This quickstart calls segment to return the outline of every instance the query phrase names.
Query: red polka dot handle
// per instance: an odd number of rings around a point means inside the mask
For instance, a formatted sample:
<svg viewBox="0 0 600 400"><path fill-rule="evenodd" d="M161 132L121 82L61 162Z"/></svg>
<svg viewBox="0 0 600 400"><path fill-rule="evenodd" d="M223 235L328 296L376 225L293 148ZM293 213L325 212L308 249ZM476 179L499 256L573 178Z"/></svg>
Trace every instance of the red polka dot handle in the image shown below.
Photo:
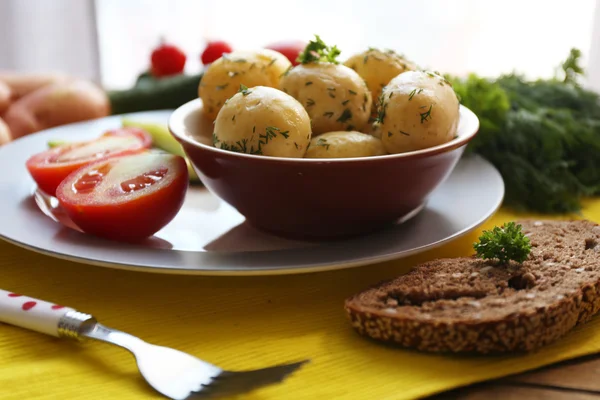
<svg viewBox="0 0 600 400"><path fill-rule="evenodd" d="M65 314L73 309L16 293L2 290L0 288L0 322L2 322L54 336L59 336L59 323Z"/></svg>

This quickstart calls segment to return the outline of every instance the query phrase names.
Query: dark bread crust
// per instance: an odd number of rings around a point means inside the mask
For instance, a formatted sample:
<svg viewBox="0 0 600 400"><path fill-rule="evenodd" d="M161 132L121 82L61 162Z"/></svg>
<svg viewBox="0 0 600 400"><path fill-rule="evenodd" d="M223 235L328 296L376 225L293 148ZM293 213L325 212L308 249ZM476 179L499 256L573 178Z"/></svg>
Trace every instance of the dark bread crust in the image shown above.
<svg viewBox="0 0 600 400"><path fill-rule="evenodd" d="M600 310L600 226L590 221L542 221L524 220L519 222L532 243L531 255L523 264L498 265L493 262L472 258L439 259L419 265L409 273L387 282L381 283L346 300L345 309L354 328L361 334L378 340L396 343L405 347L434 352L496 353L533 350L557 340L578 324L586 322Z"/></svg>

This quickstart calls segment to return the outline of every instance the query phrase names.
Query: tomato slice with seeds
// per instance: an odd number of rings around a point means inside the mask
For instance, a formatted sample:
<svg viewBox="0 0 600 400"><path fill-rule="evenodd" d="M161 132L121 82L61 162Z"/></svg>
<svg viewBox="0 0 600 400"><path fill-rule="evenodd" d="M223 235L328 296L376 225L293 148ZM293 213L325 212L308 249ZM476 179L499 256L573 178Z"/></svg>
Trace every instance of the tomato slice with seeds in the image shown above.
<svg viewBox="0 0 600 400"><path fill-rule="evenodd" d="M70 174L57 188L56 195L65 212L82 231L107 239L131 242L139 241L153 235L169 223L177 214L182 207L189 183L187 165L183 157L175 155L148 151L142 153L110 158L91 163Z"/></svg>
<svg viewBox="0 0 600 400"><path fill-rule="evenodd" d="M94 161L144 151L152 146L152 139L150 134L138 128L128 127L108 131L98 138L93 140L62 145L34 155L26 163L26 167L40 189L50 195L55 195L56 188L70 173L87 164Z"/></svg>

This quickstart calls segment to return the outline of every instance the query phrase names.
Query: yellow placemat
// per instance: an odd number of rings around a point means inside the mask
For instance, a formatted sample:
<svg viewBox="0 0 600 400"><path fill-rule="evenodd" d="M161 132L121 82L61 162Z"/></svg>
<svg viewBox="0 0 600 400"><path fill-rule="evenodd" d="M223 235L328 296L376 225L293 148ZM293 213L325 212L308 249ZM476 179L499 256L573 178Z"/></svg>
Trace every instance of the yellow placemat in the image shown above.
<svg viewBox="0 0 600 400"><path fill-rule="evenodd" d="M373 283L402 273L418 262L436 257L469 255L480 230L520 217L502 210L478 231L433 251L403 260L335 272L277 277L200 277L164 275L119 271L62 261L30 252L6 243L0 243L0 288L64 304L95 315L105 324L131 333L151 342L177 348L230 369L258 367L273 363L309 358L313 361L282 385L266 388L244 398L251 400L282 399L411 399L467 384L523 371L600 350L600 317L578 328L558 342L534 354L508 357L462 357L429 355L384 346L357 336L347 323L342 306L345 298ZM138 374L133 358L123 350L99 343L77 344L0 324L0 399L110 399L161 398L150 389ZM600 222L600 199L587 202L583 217Z"/></svg>

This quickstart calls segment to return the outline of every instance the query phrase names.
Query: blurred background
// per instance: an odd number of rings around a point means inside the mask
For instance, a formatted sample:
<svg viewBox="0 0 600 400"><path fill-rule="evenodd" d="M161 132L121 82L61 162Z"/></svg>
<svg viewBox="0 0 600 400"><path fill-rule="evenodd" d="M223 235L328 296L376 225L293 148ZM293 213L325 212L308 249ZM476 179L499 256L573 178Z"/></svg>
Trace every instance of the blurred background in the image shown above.
<svg viewBox="0 0 600 400"><path fill-rule="evenodd" d="M148 68L150 54L161 36L180 47L187 54L186 72L197 73L201 67L199 57L209 39L227 40L234 48L257 48L275 41L291 39L309 40L317 32L328 43L337 44L345 58L370 46L393 48L423 66L459 76L471 72L490 77L515 70L532 78L553 76L556 69L572 47L580 48L584 67L588 73L585 85L600 90L600 50L596 44L600 42L600 14L596 0L452 0L431 0L424 2L409 0L253 0L51 0L0 0L0 69L33 72L60 71L93 80L108 89L123 89L132 86L139 74Z"/></svg>
<svg viewBox="0 0 600 400"><path fill-rule="evenodd" d="M448 78L462 105L472 110L481 122L478 136L469 143L467 153L477 153L493 163L503 176L506 188L505 206L539 212L578 212L585 197L600 196L600 0L286 0L0 0L0 145L46 129L75 122L151 110L174 109L197 97L204 68L230 51L268 48L282 52L292 63L316 33L329 45L337 45L342 52L339 62L373 47L395 50L421 67L440 72ZM174 142L165 125L160 127L162 135L152 143ZM169 145L182 152L178 143Z"/></svg>

